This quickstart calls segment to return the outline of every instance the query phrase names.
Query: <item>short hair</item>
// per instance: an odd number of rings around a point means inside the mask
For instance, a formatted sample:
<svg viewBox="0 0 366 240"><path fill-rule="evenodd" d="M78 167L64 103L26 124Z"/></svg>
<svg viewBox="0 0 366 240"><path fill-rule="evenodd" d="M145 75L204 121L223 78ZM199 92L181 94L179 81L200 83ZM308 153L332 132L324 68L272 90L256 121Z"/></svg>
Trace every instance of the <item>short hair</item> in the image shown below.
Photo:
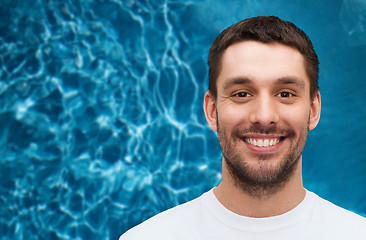
<svg viewBox="0 0 366 240"><path fill-rule="evenodd" d="M317 91L319 91L318 81L319 65L319 60L312 43L307 35L300 29L292 23L273 16L260 16L243 20L225 29L214 41L209 51L208 65L209 67L209 90L215 100L217 97L217 78L221 71L222 57L225 50L232 44L245 41L252 40L264 43L278 43L295 48L303 55L305 62L305 70L310 80L310 96L312 100L315 96Z"/></svg>

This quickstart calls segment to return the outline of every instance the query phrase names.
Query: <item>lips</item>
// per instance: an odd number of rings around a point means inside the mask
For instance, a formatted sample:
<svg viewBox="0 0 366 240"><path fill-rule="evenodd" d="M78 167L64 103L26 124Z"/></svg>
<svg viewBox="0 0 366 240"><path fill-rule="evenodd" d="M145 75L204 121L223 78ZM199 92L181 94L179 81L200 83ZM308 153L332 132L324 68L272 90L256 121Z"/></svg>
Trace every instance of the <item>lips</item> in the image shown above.
<svg viewBox="0 0 366 240"><path fill-rule="evenodd" d="M247 142L247 143L257 147L263 147L274 146L280 142L281 138L277 137L278 138L245 138L244 141Z"/></svg>
<svg viewBox="0 0 366 240"><path fill-rule="evenodd" d="M287 137L283 136L273 135L260 134L258 135L253 135L242 137L243 142L247 145L248 149L255 153L262 154L271 154L277 152L280 148L284 142L284 141Z"/></svg>
<svg viewBox="0 0 366 240"><path fill-rule="evenodd" d="M277 126L273 126L264 128L263 126L255 125L254 124L248 128L236 128L234 136L240 139L244 142L248 149L255 153L273 153L277 152L286 141L288 139L293 139L296 135L295 131L289 128L278 128Z"/></svg>

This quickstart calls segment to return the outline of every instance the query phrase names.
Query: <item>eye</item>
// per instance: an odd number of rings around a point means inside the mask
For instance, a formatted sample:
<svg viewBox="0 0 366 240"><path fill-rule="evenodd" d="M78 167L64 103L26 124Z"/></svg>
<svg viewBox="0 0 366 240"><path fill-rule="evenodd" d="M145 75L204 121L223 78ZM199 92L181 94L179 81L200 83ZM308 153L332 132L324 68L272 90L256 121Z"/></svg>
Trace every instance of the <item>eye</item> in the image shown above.
<svg viewBox="0 0 366 240"><path fill-rule="evenodd" d="M244 98L252 96L252 95L246 92L239 92L233 95L236 97L243 98Z"/></svg>
<svg viewBox="0 0 366 240"><path fill-rule="evenodd" d="M289 92L282 92L276 95L279 97L283 98L287 98L292 97L295 95Z"/></svg>

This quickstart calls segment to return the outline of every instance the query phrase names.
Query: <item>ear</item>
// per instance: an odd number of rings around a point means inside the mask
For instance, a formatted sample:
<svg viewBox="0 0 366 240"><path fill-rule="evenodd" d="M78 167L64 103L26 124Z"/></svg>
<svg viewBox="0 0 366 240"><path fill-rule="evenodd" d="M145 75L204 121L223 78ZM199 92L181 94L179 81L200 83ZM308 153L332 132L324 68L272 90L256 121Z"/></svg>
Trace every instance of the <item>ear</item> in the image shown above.
<svg viewBox="0 0 366 240"><path fill-rule="evenodd" d="M318 91L312 102L311 107L310 117L309 122L309 130L310 130L314 129L317 125L320 119L321 107L321 99L320 92Z"/></svg>
<svg viewBox="0 0 366 240"><path fill-rule="evenodd" d="M217 131L217 122L216 107L216 103L214 98L210 92L208 91L207 91L204 97L204 106L203 106L205 114L206 119L208 123L212 130Z"/></svg>

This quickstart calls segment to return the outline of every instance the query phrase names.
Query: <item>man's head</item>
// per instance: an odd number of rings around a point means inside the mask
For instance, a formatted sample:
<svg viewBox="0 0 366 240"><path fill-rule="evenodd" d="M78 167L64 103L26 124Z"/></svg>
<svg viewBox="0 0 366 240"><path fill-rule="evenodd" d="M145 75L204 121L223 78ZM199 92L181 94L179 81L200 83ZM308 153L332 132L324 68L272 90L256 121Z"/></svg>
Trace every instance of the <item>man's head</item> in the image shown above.
<svg viewBox="0 0 366 240"><path fill-rule="evenodd" d="M219 141L223 154L223 180L230 178L239 188L258 196L269 195L277 191L292 179L301 179L301 165L302 153L306 140L308 131L316 127L320 116L320 96L317 85L318 61L314 51L313 55L315 87L310 79L311 75L304 52L312 52L299 47L300 51L290 40L300 37L291 37L288 30L282 28L282 35L286 35L286 43L272 40L260 41L253 37L253 32L262 32L274 39L280 39L276 31L272 31L277 25L272 23L270 30L263 22L278 22L283 25L282 21L277 18L270 17L264 21L260 16L258 24L249 24L254 31L241 30L247 34L242 35L239 31L234 31L231 27L219 36L219 40L215 40L217 46L210 49L211 56L219 56L217 60L214 87L206 93L204 107L206 118L211 128L218 132ZM229 31L233 33L229 35L246 36L245 40L229 40L224 33ZM227 42L223 46L217 42ZM252 21L257 22L252 19L240 22ZM301 30L295 30L296 35Z"/></svg>
<svg viewBox="0 0 366 240"><path fill-rule="evenodd" d="M310 83L310 97L314 98L316 93L319 89L318 84L319 63L317 55L309 38L302 30L296 27L293 23L285 21L273 16L265 17L266 16L261 16L243 20L227 28L216 38L211 47L209 53L208 66L209 64L209 90L215 99L217 95L217 89L216 82L221 70L221 65L222 55L229 46L235 43L251 40L268 44L271 43L278 43L295 48L302 54L305 60L305 67Z"/></svg>

